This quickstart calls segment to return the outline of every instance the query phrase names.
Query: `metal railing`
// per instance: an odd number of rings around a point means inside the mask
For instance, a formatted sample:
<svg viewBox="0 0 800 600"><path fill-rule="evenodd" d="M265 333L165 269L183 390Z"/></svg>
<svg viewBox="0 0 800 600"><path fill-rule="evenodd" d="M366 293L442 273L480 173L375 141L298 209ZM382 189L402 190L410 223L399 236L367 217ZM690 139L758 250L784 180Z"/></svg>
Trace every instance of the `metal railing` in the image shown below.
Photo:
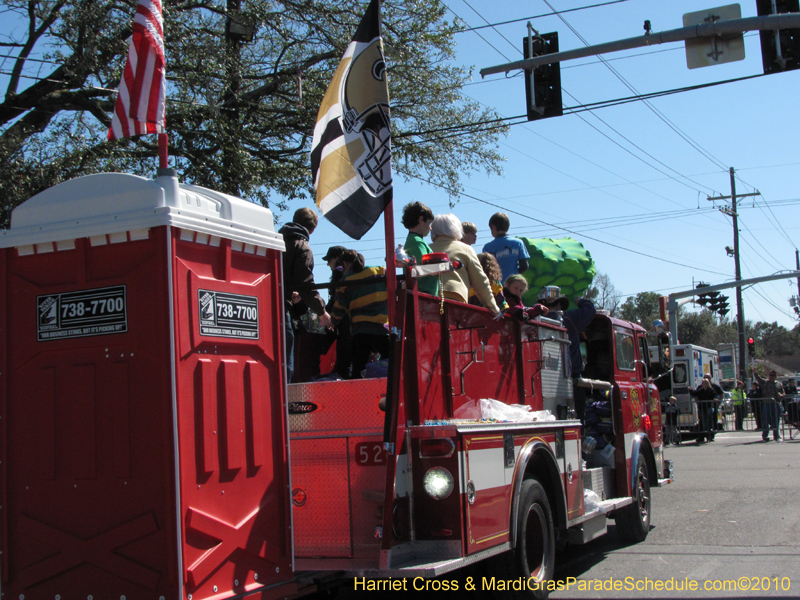
<svg viewBox="0 0 800 600"><path fill-rule="evenodd" d="M773 410L775 411L775 422L781 438L792 439L800 438L800 404L796 397L788 397L779 402L771 398L748 398L741 412L741 417L737 417L737 406L732 404L723 408L724 418L722 422L723 431L763 431L765 414ZM741 427L737 427L739 420L741 420ZM772 438L772 428L768 433Z"/></svg>
<svg viewBox="0 0 800 600"><path fill-rule="evenodd" d="M800 397L788 397L779 402L771 398L749 398L741 405L713 400L693 400L696 425L690 429L683 425L678 428L682 441L713 438L717 432L754 431L763 432L766 414L775 409L775 422L780 437L789 440L800 439ZM663 413L665 436L669 433L666 413ZM767 433L771 439L774 432L771 427ZM664 441L669 441L666 436Z"/></svg>

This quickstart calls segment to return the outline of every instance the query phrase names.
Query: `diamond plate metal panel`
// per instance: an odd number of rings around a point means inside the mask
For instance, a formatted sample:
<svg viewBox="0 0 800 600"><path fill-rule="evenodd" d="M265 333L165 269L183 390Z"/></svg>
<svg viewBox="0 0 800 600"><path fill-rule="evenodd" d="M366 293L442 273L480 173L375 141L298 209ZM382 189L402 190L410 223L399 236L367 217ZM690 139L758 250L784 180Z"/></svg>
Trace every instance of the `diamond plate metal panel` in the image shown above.
<svg viewBox="0 0 800 600"><path fill-rule="evenodd" d="M418 541L396 546L392 550L390 567L379 572L375 570L363 570L345 573L345 577L362 576L379 578L392 577L416 577L431 578L453 572L455 568L462 568L510 550L511 546L508 541L485 550L477 552L467 557L461 558L460 542L444 541Z"/></svg>
<svg viewBox="0 0 800 600"><path fill-rule="evenodd" d="M614 496L614 490L613 469L606 467L599 467L597 468L586 469L583 471L584 485L584 489L590 489L596 493L602 501Z"/></svg>
<svg viewBox="0 0 800 600"><path fill-rule="evenodd" d="M566 399L572 400L573 394L571 381L566 375L566 361L568 357L568 345L555 341L542 342L542 369L541 373L543 404L544 408L555 414L555 406L560 403L564 404Z"/></svg>
<svg viewBox="0 0 800 600"><path fill-rule="evenodd" d="M292 437L304 437L310 435L343 435L351 433L365 433L382 432L385 414L378 406L380 399L386 395L386 379L365 379L328 382L293 384L288 386L289 422Z"/></svg>
<svg viewBox="0 0 800 600"><path fill-rule="evenodd" d="M299 557L313 557L318 556L351 557L351 527L348 482L348 455L346 438L298 440L293 442L291 448L291 462L295 555ZM300 493L304 496L301 506L296 505L301 498Z"/></svg>

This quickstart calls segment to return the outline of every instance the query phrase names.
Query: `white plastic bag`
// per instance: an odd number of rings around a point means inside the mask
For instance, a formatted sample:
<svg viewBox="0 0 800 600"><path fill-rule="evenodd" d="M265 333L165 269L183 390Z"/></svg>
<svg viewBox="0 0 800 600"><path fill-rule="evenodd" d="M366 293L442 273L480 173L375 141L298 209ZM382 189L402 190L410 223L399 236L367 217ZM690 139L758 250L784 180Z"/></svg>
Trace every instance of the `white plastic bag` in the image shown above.
<svg viewBox="0 0 800 600"><path fill-rule="evenodd" d="M532 421L531 407L526 405L508 405L493 399L480 399L480 405L482 418L491 419L495 419L499 421Z"/></svg>
<svg viewBox="0 0 800 600"><path fill-rule="evenodd" d="M478 400L469 400L454 411L454 417L461 420L476 419L482 418L480 405Z"/></svg>
<svg viewBox="0 0 800 600"><path fill-rule="evenodd" d="M509 405L494 399L482 399L478 400L470 400L458 408L454 413L455 419L493 419L498 421L523 422L554 421L556 417L549 411L532 411L530 406L517 404Z"/></svg>
<svg viewBox="0 0 800 600"><path fill-rule="evenodd" d="M549 411L540 411L534 412L529 405L508 404L492 399L480 399L481 414L482 418L491 419L495 419L499 421L528 422L554 420L554 418Z"/></svg>
<svg viewBox="0 0 800 600"><path fill-rule="evenodd" d="M584 489L584 497L585 513L590 513L595 511L599 509L599 504L601 500L597 494L593 490L589 489Z"/></svg>

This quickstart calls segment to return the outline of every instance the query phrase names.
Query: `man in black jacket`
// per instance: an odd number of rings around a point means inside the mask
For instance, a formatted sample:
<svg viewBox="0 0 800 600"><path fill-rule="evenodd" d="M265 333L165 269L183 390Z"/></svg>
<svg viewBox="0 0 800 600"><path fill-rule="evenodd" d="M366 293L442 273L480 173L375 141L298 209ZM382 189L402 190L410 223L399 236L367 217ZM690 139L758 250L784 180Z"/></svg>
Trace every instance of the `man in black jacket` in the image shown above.
<svg viewBox="0 0 800 600"><path fill-rule="evenodd" d="M292 298L294 291L312 312L318 315L320 324L328 328L331 323L324 302L317 291L309 288L314 284L313 270L314 266L313 255L308 242L318 223L318 216L311 208L301 208L296 211L292 221L280 229L279 233L283 235L286 246L286 251L283 256L283 271L284 295L286 314L286 347L287 381L291 383L294 371L294 338L289 311L293 303Z"/></svg>
<svg viewBox="0 0 800 600"><path fill-rule="evenodd" d="M711 406L711 420L712 430L716 431L717 424L719 419L719 407L723 397L723 390L719 385L713 382L711 374L706 373L704 376L709 382L716 395L715 399ZM713 441L713 437L710 441Z"/></svg>
<svg viewBox="0 0 800 600"><path fill-rule="evenodd" d="M713 387L710 378L704 378L701 380L701 384L696 390L689 389L689 394L694 398L697 405L699 424L697 442L702 443L706 440L713 443L716 423L713 419L713 407L716 401L717 393Z"/></svg>

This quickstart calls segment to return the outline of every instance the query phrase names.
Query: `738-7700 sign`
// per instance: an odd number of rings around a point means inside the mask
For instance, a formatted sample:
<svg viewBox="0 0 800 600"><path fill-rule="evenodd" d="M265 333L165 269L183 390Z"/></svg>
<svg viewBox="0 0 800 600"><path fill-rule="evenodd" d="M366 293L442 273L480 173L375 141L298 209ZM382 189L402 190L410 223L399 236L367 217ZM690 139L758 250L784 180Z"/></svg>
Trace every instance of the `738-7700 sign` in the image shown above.
<svg viewBox="0 0 800 600"><path fill-rule="evenodd" d="M205 290L200 289L198 293L198 308L200 328L200 335L205 336L236 338L254 340L259 339L258 324L258 301L256 297Z"/></svg>
<svg viewBox="0 0 800 600"><path fill-rule="evenodd" d="M124 285L41 296L37 296L37 325L38 341L46 341L58 339L116 334L127 332L126 289Z"/></svg>

